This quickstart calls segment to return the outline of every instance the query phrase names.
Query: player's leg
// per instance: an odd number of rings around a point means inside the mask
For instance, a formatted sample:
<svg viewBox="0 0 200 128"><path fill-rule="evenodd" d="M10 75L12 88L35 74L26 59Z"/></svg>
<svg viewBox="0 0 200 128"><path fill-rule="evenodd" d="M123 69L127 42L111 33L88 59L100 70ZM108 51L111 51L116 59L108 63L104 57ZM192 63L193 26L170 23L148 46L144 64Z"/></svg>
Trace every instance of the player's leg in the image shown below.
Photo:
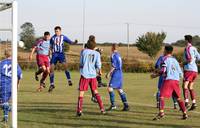
<svg viewBox="0 0 200 128"><path fill-rule="evenodd" d="M36 90L40 92L40 90L41 92L44 87L45 89L45 85L44 81L46 78L48 74L47 74L46 70L46 66L44 65L41 67L43 71L42 77L40 81L40 85L38 89Z"/></svg>
<svg viewBox="0 0 200 128"><path fill-rule="evenodd" d="M113 110L117 109L116 108L115 101L115 96L114 89L112 87L108 87L108 94L109 92L111 106L107 109L108 111Z"/></svg>
<svg viewBox="0 0 200 128"><path fill-rule="evenodd" d="M36 58L37 63L38 67L38 69L35 73L35 80L38 81L39 81L38 75L39 75L44 72L43 68L42 67L44 61L43 60L42 56L41 55L37 55Z"/></svg>
<svg viewBox="0 0 200 128"><path fill-rule="evenodd" d="M77 108L77 116L81 116L82 114L83 98L84 96L84 91L79 91L79 94Z"/></svg>
<svg viewBox="0 0 200 128"><path fill-rule="evenodd" d="M188 90L189 81L184 81L183 84L183 91L185 103L186 108L189 108L189 88Z"/></svg>
<svg viewBox="0 0 200 128"><path fill-rule="evenodd" d="M118 89L118 92L123 103L124 107L122 110L123 111L129 111L129 106L127 101L126 94L123 90L124 89Z"/></svg>
<svg viewBox="0 0 200 128"><path fill-rule="evenodd" d="M97 103L97 99L96 99L93 89L92 91L92 86L90 84L91 95L92 93L91 101L95 103Z"/></svg>
<svg viewBox="0 0 200 128"><path fill-rule="evenodd" d="M194 86L194 82L190 82L189 85L189 90L192 102L192 105L190 109L188 110L190 111L196 109L197 105L196 106L196 101L195 92L193 86Z"/></svg>
<svg viewBox="0 0 200 128"><path fill-rule="evenodd" d="M50 67L50 75L49 73L50 79L50 86L48 91L50 92L53 91L54 87L55 89L54 80L54 69L55 65L52 63Z"/></svg>
<svg viewBox="0 0 200 128"><path fill-rule="evenodd" d="M90 78L89 84L91 84L91 86L97 100L97 102L99 106L100 110L102 114L105 114L105 111L103 103L101 99L101 97L98 92L97 89L97 82L96 78L92 78L91 80Z"/></svg>
<svg viewBox="0 0 200 128"><path fill-rule="evenodd" d="M67 68L67 63L66 62L62 62L63 65L65 70L65 74L68 81L68 85L70 86L74 85L73 84L71 80L71 76L70 73Z"/></svg>
<svg viewBox="0 0 200 128"><path fill-rule="evenodd" d="M40 75L43 71L43 70L40 66L37 71L35 73L35 80L38 81L39 81L38 75Z"/></svg>
<svg viewBox="0 0 200 128"><path fill-rule="evenodd" d="M157 108L159 108L160 102L160 90L158 90L156 94L156 96Z"/></svg>
<svg viewBox="0 0 200 128"><path fill-rule="evenodd" d="M177 98L176 97L172 95L173 105L174 103L174 109L177 109L178 101L177 103Z"/></svg>
<svg viewBox="0 0 200 128"><path fill-rule="evenodd" d="M8 121L9 112L11 111L11 106L10 108L9 101L11 96L11 92L9 93L8 91L7 93L3 93L2 96L4 96L0 99L2 99L1 109L2 107L3 113L3 120L1 121L5 122L9 122Z"/></svg>
<svg viewBox="0 0 200 128"><path fill-rule="evenodd" d="M106 87L107 85L107 84L102 82L102 79L100 75L99 75L95 78L97 78L98 86L99 87Z"/></svg>

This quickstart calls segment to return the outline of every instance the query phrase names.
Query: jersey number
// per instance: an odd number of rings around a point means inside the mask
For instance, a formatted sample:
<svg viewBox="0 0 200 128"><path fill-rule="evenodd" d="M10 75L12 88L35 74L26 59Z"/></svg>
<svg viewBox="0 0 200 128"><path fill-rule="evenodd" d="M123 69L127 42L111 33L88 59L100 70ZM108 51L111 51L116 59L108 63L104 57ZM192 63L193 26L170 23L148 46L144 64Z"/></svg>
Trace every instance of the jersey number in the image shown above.
<svg viewBox="0 0 200 128"><path fill-rule="evenodd" d="M89 56L89 60L92 64L94 61L94 54L90 54Z"/></svg>
<svg viewBox="0 0 200 128"><path fill-rule="evenodd" d="M12 73L11 75L12 71L10 70L11 68L11 63L10 65L6 64L3 66L3 69L5 69L5 75L9 77L11 77Z"/></svg>

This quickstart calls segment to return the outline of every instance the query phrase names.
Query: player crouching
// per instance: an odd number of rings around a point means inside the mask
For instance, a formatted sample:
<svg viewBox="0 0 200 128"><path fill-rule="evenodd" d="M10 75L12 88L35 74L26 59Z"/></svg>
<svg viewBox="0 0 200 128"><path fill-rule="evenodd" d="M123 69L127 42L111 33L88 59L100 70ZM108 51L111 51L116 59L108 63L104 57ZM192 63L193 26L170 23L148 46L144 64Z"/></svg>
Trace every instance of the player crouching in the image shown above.
<svg viewBox="0 0 200 128"><path fill-rule="evenodd" d="M120 55L118 51L117 50L117 44L114 44L113 43L111 51L112 50L111 60L112 68L108 74L106 75L106 79L107 78L111 77L109 84L108 91L109 92L111 105L109 109L107 110L112 110L116 109L115 101L115 97L114 90L112 89L117 89L122 101L124 105L123 111L127 111L129 110L129 106L127 100L126 95L122 88L123 84L123 79L122 64L122 60Z"/></svg>
<svg viewBox="0 0 200 128"><path fill-rule="evenodd" d="M157 120L161 119L164 115L164 107L165 105L164 98L169 98L173 95L175 97L176 97L178 103L180 108L183 113L183 115L182 119L187 119L188 117L187 113L186 112L186 108L184 104L183 100L181 100L181 91L179 85L180 76L184 77L179 64L176 59L172 56L173 48L171 45L167 45L166 47L165 45L165 58L163 62L161 70L156 74L156 73L151 76L153 78L157 77L158 76L163 75L164 77L164 82L160 90L160 99L159 114L152 120Z"/></svg>
<svg viewBox="0 0 200 128"><path fill-rule="evenodd" d="M89 41L87 44L87 49L82 50L80 57L80 71L81 77L79 83L79 94L77 108L77 116L81 116L82 114L82 108L83 102L84 92L88 90L88 88L89 84L91 88L94 93L100 108L101 113L104 114L105 114L105 110L103 104L103 103L99 94L97 90L97 82L96 75L97 77L97 72L100 73L101 67L101 61L100 54L96 51L94 49L96 45L96 43L92 41Z"/></svg>
<svg viewBox="0 0 200 128"><path fill-rule="evenodd" d="M48 75L49 75L50 71L50 64L49 57L50 41L50 34L49 32L45 32L44 35L43 39L38 40L34 46L29 57L30 60L32 60L32 57L35 51L37 52L36 59L38 67L38 71L36 71L35 75L35 79L38 81L39 80L38 75L42 74L43 72L42 77L40 81L40 85L38 89L36 90L38 91L42 91L43 88L45 88L45 82L44 82Z"/></svg>

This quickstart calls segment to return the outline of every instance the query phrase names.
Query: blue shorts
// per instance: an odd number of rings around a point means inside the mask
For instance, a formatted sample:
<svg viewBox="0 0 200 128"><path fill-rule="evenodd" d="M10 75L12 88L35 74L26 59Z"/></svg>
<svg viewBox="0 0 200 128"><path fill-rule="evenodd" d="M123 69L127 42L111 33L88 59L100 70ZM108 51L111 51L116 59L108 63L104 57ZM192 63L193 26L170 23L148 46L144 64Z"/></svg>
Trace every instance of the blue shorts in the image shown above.
<svg viewBox="0 0 200 128"><path fill-rule="evenodd" d="M11 92L7 92L5 93L0 93L0 104L2 104L8 102L9 102L9 101L11 97Z"/></svg>
<svg viewBox="0 0 200 128"><path fill-rule="evenodd" d="M123 79L122 72L120 71L114 71L111 76L110 82L109 83L109 87L113 88L114 89L122 89L123 83Z"/></svg>
<svg viewBox="0 0 200 128"><path fill-rule="evenodd" d="M53 53L52 55L51 62L49 63L56 65L58 61L60 63L65 63L66 62L65 55L64 53Z"/></svg>

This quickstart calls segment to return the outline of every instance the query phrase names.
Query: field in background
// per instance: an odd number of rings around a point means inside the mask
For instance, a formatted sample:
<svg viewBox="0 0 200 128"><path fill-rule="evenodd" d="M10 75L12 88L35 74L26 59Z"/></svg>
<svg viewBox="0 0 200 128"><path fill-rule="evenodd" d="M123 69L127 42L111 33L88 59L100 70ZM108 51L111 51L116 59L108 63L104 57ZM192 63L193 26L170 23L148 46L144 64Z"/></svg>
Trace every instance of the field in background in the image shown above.
<svg viewBox="0 0 200 128"><path fill-rule="evenodd" d="M200 127L199 118L200 120L200 111L199 107L195 112L189 112L189 119L185 121L181 120L181 113L177 110L169 109L169 107L166 110L166 116L163 120L157 121L152 121L152 119L158 111L155 107L155 100L156 86L157 80L150 80L149 74L142 74L124 73L124 88L127 94L128 99L131 108L130 112L123 112L119 110L123 108L119 97L116 92L116 98L118 107L118 111L109 112L105 115L100 115L100 113L97 104L91 102L90 99L91 93L88 91L85 96L84 101L83 109L84 115L79 118L75 116L76 107L77 103L77 92L79 77L79 72L72 72L72 79L74 82L74 86L70 87L66 85L66 80L64 72L55 72L55 82L56 88L53 93L48 93L46 88L43 92L36 92L36 88L38 87L38 83L33 79L34 72L28 71L24 71L23 74L24 78L21 82L21 85L19 89L18 98L19 102L18 103L19 110L18 117L18 122L19 128L68 128L72 127L91 128L132 128L136 127L143 128L196 128ZM109 106L109 99L108 94L105 88L100 88L99 90L106 108L110 107ZM198 99L200 99L200 80L198 77L197 83L195 87L198 95ZM172 107L171 100L166 103L167 107L168 106ZM49 84L49 80L47 80L47 87ZM199 100L196 101L200 104Z"/></svg>
<svg viewBox="0 0 200 128"><path fill-rule="evenodd" d="M147 55L139 51L136 47L132 46L129 49L129 61L130 63L134 63L134 61L142 62L146 62L151 63L155 61ZM74 63L79 62L79 56L80 52L82 49L82 45L71 45L70 47L70 51L68 52L67 53L68 62L70 63ZM28 58L29 56L29 52L25 51L19 49L18 51L19 61L24 61L29 62ZM103 49L103 56L109 57L111 53L111 47L109 46L98 46L98 47ZM121 55L123 58L127 58L127 47L123 46L118 48ZM3 55L3 50L6 49L7 46L4 44L0 44L0 59ZM183 51L184 48L182 47L174 47L174 53L177 53ZM155 59L161 54L162 54L163 50L160 50L156 58Z"/></svg>

